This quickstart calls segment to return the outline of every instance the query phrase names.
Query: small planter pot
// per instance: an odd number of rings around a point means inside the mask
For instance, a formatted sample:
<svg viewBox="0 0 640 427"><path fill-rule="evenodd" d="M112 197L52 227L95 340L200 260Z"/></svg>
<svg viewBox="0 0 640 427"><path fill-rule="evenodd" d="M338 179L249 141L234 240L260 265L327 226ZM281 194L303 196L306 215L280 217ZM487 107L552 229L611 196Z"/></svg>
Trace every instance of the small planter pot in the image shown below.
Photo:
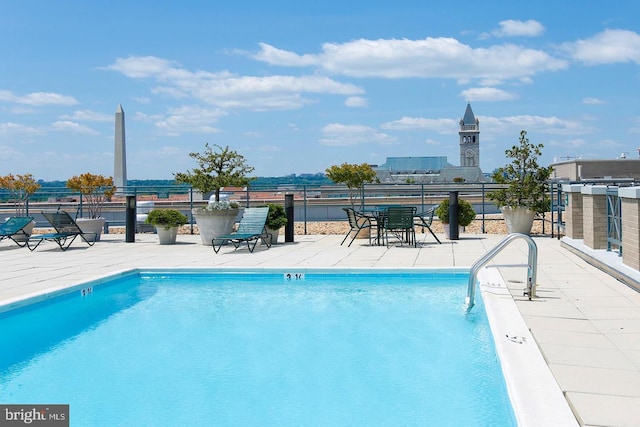
<svg viewBox="0 0 640 427"><path fill-rule="evenodd" d="M271 237L271 244L274 245L278 243L278 238L280 231L280 229L276 230L268 227L266 229L267 234Z"/></svg>
<svg viewBox="0 0 640 427"><path fill-rule="evenodd" d="M443 223L443 226L445 238L450 239L450 224L448 223ZM459 234L460 234L465 231L465 227L459 226Z"/></svg>
<svg viewBox="0 0 640 427"><path fill-rule="evenodd" d="M168 229L162 226L156 227L156 229L160 245L164 245L175 244L177 236L178 231L178 227L172 227Z"/></svg>
<svg viewBox="0 0 640 427"><path fill-rule="evenodd" d="M105 218L96 218L92 219L86 218L80 218L76 219L76 223L85 235L85 238L90 241L99 241L101 236L102 231L106 220Z"/></svg>

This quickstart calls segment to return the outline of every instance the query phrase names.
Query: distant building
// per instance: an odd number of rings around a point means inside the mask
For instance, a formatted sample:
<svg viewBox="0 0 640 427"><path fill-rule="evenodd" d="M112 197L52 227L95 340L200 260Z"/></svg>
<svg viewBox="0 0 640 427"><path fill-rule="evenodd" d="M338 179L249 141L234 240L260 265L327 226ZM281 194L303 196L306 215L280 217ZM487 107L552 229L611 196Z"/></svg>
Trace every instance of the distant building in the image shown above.
<svg viewBox="0 0 640 427"><path fill-rule="evenodd" d="M428 157L388 157L385 163L374 168L381 183L442 183L460 180L468 182L481 182L486 180L480 168L480 137L479 122L468 103L463 117L460 121L459 135L460 167L450 164L446 156Z"/></svg>
<svg viewBox="0 0 640 427"><path fill-rule="evenodd" d="M640 180L640 159L630 159L622 157L617 159L593 160L576 159L550 164L553 168L552 178L555 179L572 181L591 180L614 180L618 179L631 180Z"/></svg>

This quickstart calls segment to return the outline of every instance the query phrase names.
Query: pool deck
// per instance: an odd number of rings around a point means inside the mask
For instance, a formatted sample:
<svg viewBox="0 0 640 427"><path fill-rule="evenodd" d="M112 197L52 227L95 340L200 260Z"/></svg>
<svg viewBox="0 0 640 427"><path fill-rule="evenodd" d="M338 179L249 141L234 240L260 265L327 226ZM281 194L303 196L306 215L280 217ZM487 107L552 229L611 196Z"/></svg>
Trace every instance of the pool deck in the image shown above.
<svg viewBox="0 0 640 427"><path fill-rule="evenodd" d="M513 299L580 425L591 426L640 426L640 294L574 253L576 251L598 259L611 268L640 279L640 275L625 268L615 254L588 250L577 240L534 237L538 250L537 298L531 301L522 296L527 267L505 267L500 265L527 262L527 244L522 240L515 241L496 257L494 266L502 276ZM449 241L440 236L443 244L438 245L430 235L418 234L419 247L397 246L369 246L367 239L356 239L351 247L341 246L342 235L296 235L293 243L281 243L268 249L258 246L253 254L244 248L234 251L232 247L224 247L217 256L210 247L201 245L199 236L179 235L177 245L160 246L154 234L137 234L135 243L126 243L123 234L106 234L93 248L76 241L66 253L52 243L45 242L33 252L6 241L0 243L2 266L0 273L0 305L29 296L57 290L130 268L173 267L233 267L310 268L330 267L351 268L469 267L506 236L461 234L458 241ZM544 412L546 407L531 409Z"/></svg>

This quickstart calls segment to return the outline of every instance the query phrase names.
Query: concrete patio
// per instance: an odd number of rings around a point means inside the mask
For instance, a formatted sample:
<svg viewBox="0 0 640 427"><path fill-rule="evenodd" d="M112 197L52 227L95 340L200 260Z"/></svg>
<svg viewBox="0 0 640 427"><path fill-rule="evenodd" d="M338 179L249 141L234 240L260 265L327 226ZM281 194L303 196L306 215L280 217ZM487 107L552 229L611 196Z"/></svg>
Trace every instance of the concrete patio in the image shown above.
<svg viewBox="0 0 640 427"><path fill-rule="evenodd" d="M527 263L527 244L523 241L515 241L494 260L517 306L579 423L586 426L640 426L640 294L561 246L561 241L547 237L535 237L538 250L538 297L531 302L522 296L527 267L498 267L503 264ZM253 255L244 248L234 251L232 247L223 248L217 256L210 247L201 245L199 236L178 235L178 245L160 246L154 234L138 234L135 243L125 243L125 235L108 233L92 248L78 240L65 253L52 243L43 243L34 253L5 241L0 246L3 267L0 273L0 306L10 307L12 302L30 295L46 293L130 268L169 267L241 267L300 268L327 267L354 268L469 267L502 239L503 235L479 235L461 234L459 241L447 241L440 235L443 244L439 245L428 235L418 234L419 248L404 246L369 246L367 240L357 239L350 248L340 245L341 235L296 235L294 243L278 244L268 250L258 245ZM605 263L616 268L617 257L610 254L590 254L595 257L603 256ZM577 250L583 250L579 241L568 241ZM532 411L546 411L544 406Z"/></svg>

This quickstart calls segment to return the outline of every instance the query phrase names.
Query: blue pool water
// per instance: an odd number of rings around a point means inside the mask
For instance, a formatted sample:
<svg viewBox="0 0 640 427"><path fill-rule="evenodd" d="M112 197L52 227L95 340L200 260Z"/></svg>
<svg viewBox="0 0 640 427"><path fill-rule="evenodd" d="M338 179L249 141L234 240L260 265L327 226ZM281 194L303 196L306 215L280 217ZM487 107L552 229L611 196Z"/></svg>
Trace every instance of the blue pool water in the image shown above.
<svg viewBox="0 0 640 427"><path fill-rule="evenodd" d="M170 273L139 272L94 287L92 293L83 297L80 292L0 315L0 403L70 403L71 425L78 426L350 426L484 426L516 426L481 298L470 315L464 315L463 305L468 275L460 273L420 274L391 274L361 271L357 274L330 274L307 272L298 280L283 273Z"/></svg>

